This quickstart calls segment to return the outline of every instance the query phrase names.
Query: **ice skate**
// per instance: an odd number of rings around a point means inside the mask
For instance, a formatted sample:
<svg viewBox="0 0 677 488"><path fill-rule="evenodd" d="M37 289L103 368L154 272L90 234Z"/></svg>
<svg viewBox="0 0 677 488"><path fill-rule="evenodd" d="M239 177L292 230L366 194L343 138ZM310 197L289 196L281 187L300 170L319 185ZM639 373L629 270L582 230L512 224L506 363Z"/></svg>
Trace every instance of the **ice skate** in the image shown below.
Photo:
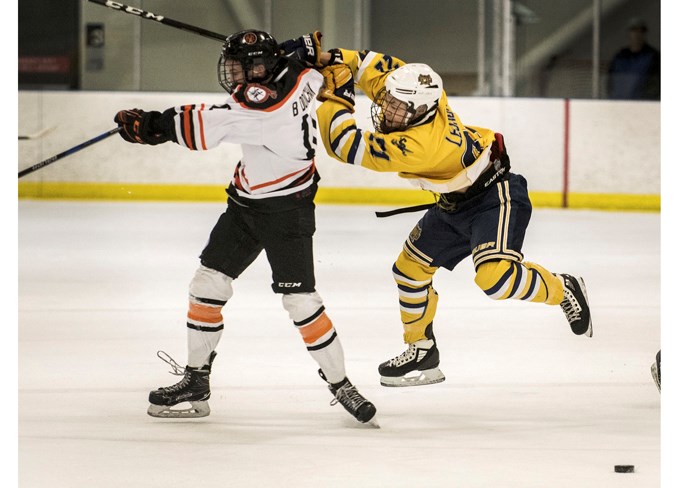
<svg viewBox="0 0 677 488"><path fill-rule="evenodd" d="M403 387L425 385L443 382L446 378L439 368L439 352L433 339L423 339L410 344L408 349L398 356L381 364L378 369L381 376L380 384L389 387Z"/></svg>
<svg viewBox="0 0 677 488"><path fill-rule="evenodd" d="M654 381L659 392L661 392L661 352L660 349L656 356L656 360L651 366L651 373Z"/></svg>
<svg viewBox="0 0 677 488"><path fill-rule="evenodd" d="M660 374L659 376L657 364L655 361L651 366L651 373L654 381L659 392L661 391Z"/></svg>
<svg viewBox="0 0 677 488"><path fill-rule="evenodd" d="M593 331L589 305L585 284L582 278L577 278L567 274L556 274L562 280L564 287L564 298L560 305L564 312L572 330L577 335L585 335L592 338Z"/></svg>
<svg viewBox="0 0 677 488"><path fill-rule="evenodd" d="M211 352L208 364L198 368L188 366L181 368L165 353L169 360L165 359L158 353L159 357L172 366L176 375L184 374L183 380L171 386L159 388L150 392L149 397L150 405L147 412L150 416L164 418L194 418L205 417L210 414L210 409L207 401L210 397L209 377L212 363L217 353ZM171 408L177 405L189 403L191 407L181 408Z"/></svg>
<svg viewBox="0 0 677 488"><path fill-rule="evenodd" d="M354 417L361 423L367 423L378 428L379 426L375 418L376 410L375 406L361 395L355 386L346 378L340 382L333 384L328 381L321 369L317 372L328 384L329 391L334 395L334 400L331 401L330 405L335 405L339 403Z"/></svg>

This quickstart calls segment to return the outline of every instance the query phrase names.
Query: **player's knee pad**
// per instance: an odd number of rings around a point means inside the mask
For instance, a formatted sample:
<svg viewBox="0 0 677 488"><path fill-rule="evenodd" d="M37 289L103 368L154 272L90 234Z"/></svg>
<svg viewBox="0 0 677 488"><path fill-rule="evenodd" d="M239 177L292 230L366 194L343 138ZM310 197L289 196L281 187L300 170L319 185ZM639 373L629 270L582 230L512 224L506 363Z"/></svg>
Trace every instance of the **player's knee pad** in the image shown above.
<svg viewBox="0 0 677 488"><path fill-rule="evenodd" d="M414 286L430 282L438 267L431 267L424 263L416 260L406 251L402 251L393 266L392 270L395 281L399 283L401 282L410 284Z"/></svg>
<svg viewBox="0 0 677 488"><path fill-rule="evenodd" d="M518 270L515 264L520 265L512 261L504 260L496 260L487 262L480 264L476 271L475 282L484 292L488 296L493 299L498 300L507 298L517 276Z"/></svg>
<svg viewBox="0 0 677 488"><path fill-rule="evenodd" d="M477 269L475 281L478 285L490 298L498 300L507 299L515 299L542 303L557 304L561 301L562 289L561 282L551 273L542 267L534 263L501 260L483 263Z"/></svg>
<svg viewBox="0 0 677 488"><path fill-rule="evenodd" d="M232 297L233 293L232 283L233 279L226 275L213 269L200 265L196 271L192 280L189 286L189 292L191 297L199 301L210 302L226 302Z"/></svg>
<svg viewBox="0 0 677 488"><path fill-rule="evenodd" d="M322 300L320 296L317 292L313 292L309 293L304 293L282 294L282 301L284 309L288 312L290 318L294 323L303 321L316 314L320 308L324 309Z"/></svg>
<svg viewBox="0 0 677 488"><path fill-rule="evenodd" d="M223 329L223 322L221 309L233 295L232 283L233 279L224 274L210 268L200 265L197 270L189 286L189 300L188 327L200 330Z"/></svg>
<svg viewBox="0 0 677 488"><path fill-rule="evenodd" d="M302 337L308 349L312 351L323 348L330 344L336 337L336 332L330 319L326 313L322 300L317 292L303 293L286 294L282 296L283 306Z"/></svg>

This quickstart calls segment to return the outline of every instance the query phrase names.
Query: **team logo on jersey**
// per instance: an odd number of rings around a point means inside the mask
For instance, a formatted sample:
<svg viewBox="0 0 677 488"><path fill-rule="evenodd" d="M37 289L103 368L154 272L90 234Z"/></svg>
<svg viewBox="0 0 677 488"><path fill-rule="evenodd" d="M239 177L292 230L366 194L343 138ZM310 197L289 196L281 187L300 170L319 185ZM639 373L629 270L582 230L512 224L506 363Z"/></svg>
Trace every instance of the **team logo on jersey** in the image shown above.
<svg viewBox="0 0 677 488"><path fill-rule="evenodd" d="M249 102L256 103L262 103L269 99L269 98L276 99L278 95L276 91L269 88L265 86L257 84L250 84L247 88L245 93L245 97Z"/></svg>
<svg viewBox="0 0 677 488"><path fill-rule="evenodd" d="M409 239L412 243L420 238L422 231L422 229L419 224L417 224L414 229L410 232Z"/></svg>
<svg viewBox="0 0 677 488"><path fill-rule="evenodd" d="M244 34L243 39L244 43L250 45L252 45L256 43L258 38L256 34L252 32L248 32Z"/></svg>
<svg viewBox="0 0 677 488"><path fill-rule="evenodd" d="M391 142L394 145L402 152L403 156L407 156L407 153L411 153L412 151L407 148L406 145L407 140L404 136L400 136L399 139L392 139Z"/></svg>
<svg viewBox="0 0 677 488"><path fill-rule="evenodd" d="M418 77L418 83L422 85L423 85L431 86L433 82L432 77L433 76L420 74Z"/></svg>

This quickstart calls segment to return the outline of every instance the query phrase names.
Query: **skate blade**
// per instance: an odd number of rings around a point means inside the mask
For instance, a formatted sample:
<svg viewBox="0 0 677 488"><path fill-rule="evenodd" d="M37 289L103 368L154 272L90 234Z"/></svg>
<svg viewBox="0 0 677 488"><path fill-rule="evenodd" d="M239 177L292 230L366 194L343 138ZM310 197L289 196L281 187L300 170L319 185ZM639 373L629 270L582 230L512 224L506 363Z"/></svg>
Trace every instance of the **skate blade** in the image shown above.
<svg viewBox="0 0 677 488"><path fill-rule="evenodd" d="M376 417L371 417L373 418L366 422L363 424L365 425L376 429L380 429L380 425Z"/></svg>
<svg viewBox="0 0 677 488"><path fill-rule="evenodd" d="M195 401L190 403L191 407L187 408L172 408L168 406L156 405L149 405L147 412L150 416L158 418L199 418L208 416L210 413L210 408L207 401Z"/></svg>
<svg viewBox="0 0 677 488"><path fill-rule="evenodd" d="M402 387L419 386L443 382L446 378L439 368L427 369L429 370L415 371L409 373L409 376L393 377L389 377L381 376L380 382L382 386L391 387Z"/></svg>
<svg viewBox="0 0 677 488"><path fill-rule="evenodd" d="M587 291L583 278L579 278L578 280L580 283L581 288L587 305L588 305L588 309L590 309L589 301L587 293ZM592 337L593 335L592 319L590 318L588 326L588 328L584 334L584 335L588 337Z"/></svg>
<svg viewBox="0 0 677 488"><path fill-rule="evenodd" d="M658 376L658 372L657 363L654 362L651 366L651 373L655 384L659 392L661 392L661 387L660 382Z"/></svg>

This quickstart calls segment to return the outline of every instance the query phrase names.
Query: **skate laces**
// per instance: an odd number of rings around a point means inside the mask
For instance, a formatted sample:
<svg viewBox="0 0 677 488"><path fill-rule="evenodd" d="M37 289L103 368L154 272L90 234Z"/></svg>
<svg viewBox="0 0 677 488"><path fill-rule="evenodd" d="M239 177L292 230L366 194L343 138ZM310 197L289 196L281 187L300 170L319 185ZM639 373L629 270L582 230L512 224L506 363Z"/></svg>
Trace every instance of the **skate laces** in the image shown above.
<svg viewBox="0 0 677 488"><path fill-rule="evenodd" d="M343 406L349 406L352 410L356 411L360 406L366 402L366 400L358 391L355 386L348 382L347 384L336 390L334 399L330 403L331 406L335 405L340 402Z"/></svg>
<svg viewBox="0 0 677 488"><path fill-rule="evenodd" d="M157 351L157 356L171 367L173 371L169 373L177 376L183 376L186 372L185 368L181 367L170 355L163 351Z"/></svg>
<svg viewBox="0 0 677 488"><path fill-rule="evenodd" d="M561 306L569 322L576 320L580 320L581 318L582 307L581 306L571 290L565 285L564 294L565 298Z"/></svg>
<svg viewBox="0 0 677 488"><path fill-rule="evenodd" d="M409 348L398 356L390 360L389 361L389 365L398 367L411 361L416 359L416 352L417 346L414 344L409 344Z"/></svg>
<svg viewBox="0 0 677 488"><path fill-rule="evenodd" d="M190 385L191 381L191 376L190 372L186 372L185 376L177 383L168 387L164 387L159 390L164 390L165 393L173 393L178 391Z"/></svg>

